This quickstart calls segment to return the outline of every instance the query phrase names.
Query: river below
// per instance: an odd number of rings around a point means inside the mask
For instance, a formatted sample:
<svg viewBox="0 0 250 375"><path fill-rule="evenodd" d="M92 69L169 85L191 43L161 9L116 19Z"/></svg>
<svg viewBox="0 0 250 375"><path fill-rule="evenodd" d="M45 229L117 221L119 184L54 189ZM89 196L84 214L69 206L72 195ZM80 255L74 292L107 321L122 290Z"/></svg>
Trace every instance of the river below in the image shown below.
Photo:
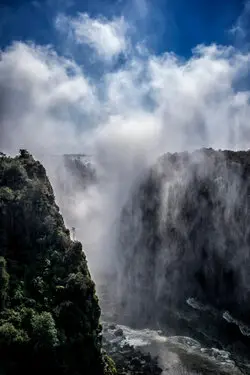
<svg viewBox="0 0 250 375"><path fill-rule="evenodd" d="M103 293L99 293L102 310L102 317L103 323L106 327L106 333L111 341L122 346L128 344L141 351L158 357L158 362L163 371L161 375L229 375L250 374L250 364L225 348L220 346L220 348L216 347L213 340L204 342L197 340L195 333L196 330L194 326L194 334L185 335L177 334L173 334L173 329L159 326L155 329L149 328L137 329L121 324L116 318L115 309L115 304L107 301L104 297ZM188 300L188 305L192 306L197 313L204 308L192 300ZM120 330L123 334L117 337L113 335L114 330ZM224 322L230 318L223 316ZM107 327L112 327L112 329L107 329Z"/></svg>

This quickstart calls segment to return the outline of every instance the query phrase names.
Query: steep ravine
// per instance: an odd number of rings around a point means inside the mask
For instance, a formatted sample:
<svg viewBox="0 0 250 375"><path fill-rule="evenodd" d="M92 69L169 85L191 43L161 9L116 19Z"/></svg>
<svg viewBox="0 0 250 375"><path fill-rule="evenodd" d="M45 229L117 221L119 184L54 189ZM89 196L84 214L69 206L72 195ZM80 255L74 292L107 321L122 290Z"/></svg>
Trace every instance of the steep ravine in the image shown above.
<svg viewBox="0 0 250 375"><path fill-rule="evenodd" d="M65 227L63 219L55 202L55 197L44 167L25 150L20 150L20 154L14 158L1 154L0 159L0 358L0 374L5 375L16 375L22 372L29 374L43 374L47 371L54 374L69 375L160 375L162 371L156 360L128 343L113 342L113 337L119 339L121 330L111 327L115 334L110 336L110 326L104 325L103 330L100 318L101 312L93 281L90 274L86 258L80 242L72 241L69 230ZM80 177L86 179L84 172ZM80 168L83 173L85 169Z"/></svg>
<svg viewBox="0 0 250 375"><path fill-rule="evenodd" d="M250 226L250 151L217 151L210 149L203 149L192 153L166 154L143 176L131 194L131 198L125 206L121 216L120 227L117 249L120 267L117 276L117 298L121 300L117 307L118 319L121 323L138 328L149 327L162 330L171 335L189 336L199 341L203 347L223 349L233 353L239 361L249 360L250 330ZM247 365L244 371L248 372Z"/></svg>
<svg viewBox="0 0 250 375"><path fill-rule="evenodd" d="M159 364L165 374L231 374L249 373L248 356L249 341L248 334L248 257L249 173L249 152L220 152L209 149L203 149L193 153L169 154L163 157L143 175L139 176L129 199L122 212L119 230L115 235L117 239L115 259L117 274L98 280L97 288L102 310L104 346L115 361L119 372L123 374L153 374L158 372L158 365L151 357L147 357L148 352L159 356ZM73 211L68 209L68 201L74 197L74 188L80 193L84 201L85 188L92 184L102 192L97 173L80 161L76 163L73 159L66 161L66 179L58 172L64 185L63 189L56 188L57 197L70 226L78 225L78 231L81 227L80 216L75 217ZM149 358L149 368L143 368ZM115 233L107 233L110 237Z"/></svg>
<svg viewBox="0 0 250 375"><path fill-rule="evenodd" d="M136 183L130 193L130 198L125 205L119 220L118 232L107 233L117 239L114 255L114 273L105 277L98 279L97 288L101 303L104 321L118 324L117 329L123 327L125 343L140 343L142 349L159 355L162 368L168 368L167 374L189 371L217 374L249 373L249 358L248 317L249 305L248 298L249 214L250 152L217 151L210 149L203 149L192 153L166 154L141 176L137 176ZM101 196L103 191L96 168L95 179L87 179L90 157L87 164L84 159L79 163L66 163L67 170L77 182L77 189L83 192L81 199L85 200L84 189L88 186L87 203L92 182ZM75 183L70 186L71 179L66 181L66 185L70 190L70 197L74 196ZM69 197L66 193L60 190L66 208ZM170 364L173 357L180 369L175 371L176 363ZM160 341L154 340L161 329ZM75 223L73 214L70 222Z"/></svg>

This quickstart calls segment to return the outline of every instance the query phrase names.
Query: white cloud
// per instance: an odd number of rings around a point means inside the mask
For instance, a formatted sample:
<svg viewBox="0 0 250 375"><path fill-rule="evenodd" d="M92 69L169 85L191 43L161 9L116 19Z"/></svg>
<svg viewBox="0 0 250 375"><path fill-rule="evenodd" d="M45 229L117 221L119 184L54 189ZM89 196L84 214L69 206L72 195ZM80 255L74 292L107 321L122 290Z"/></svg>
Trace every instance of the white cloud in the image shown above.
<svg viewBox="0 0 250 375"><path fill-rule="evenodd" d="M230 32L234 37L237 43L241 44L242 45L247 44L249 47L250 27L249 29L250 21L250 2L249 0L245 2L245 3L243 11L238 18L236 22L230 30Z"/></svg>
<svg viewBox="0 0 250 375"><path fill-rule="evenodd" d="M72 147L78 142L73 123L72 118L87 117L97 109L98 105L95 101L94 89L79 69L73 62L58 56L55 52L50 49L22 43L16 43L3 53L0 64L0 87L2 95L1 111L0 115L2 136L0 140L0 146L9 150L27 146L33 151L52 150L54 148L54 153L60 152L64 148Z"/></svg>
<svg viewBox="0 0 250 375"><path fill-rule="evenodd" d="M250 60L250 56L232 48L214 45L197 47L190 59L184 62L168 52L160 56L147 54L141 57L131 51L128 62L115 71L109 73L105 67L102 78L96 81L84 73L77 63L59 56L52 49L16 42L12 47L2 52L0 63L0 150L15 152L21 147L27 148L39 157L44 153L48 155L69 152L90 152L94 154L102 179L94 191L76 192L74 203L68 207L76 222L77 234L82 240L88 253L91 267L110 261L115 231L113 226L123 204L126 200L132 185L144 168L164 152L191 149L204 146L219 148L245 149L250 147L250 92L237 90L237 81L247 75ZM105 60L125 47L121 44L109 41L101 46ZM104 21L92 20L85 16L88 23L107 26ZM46 164L54 184L51 162ZM95 47L100 55L99 38ZM95 40L95 30L89 40ZM118 34L110 31L112 36ZM65 183L69 182L66 175Z"/></svg>
<svg viewBox="0 0 250 375"><path fill-rule="evenodd" d="M144 58L132 57L128 63L119 70L112 73L105 73L100 81L96 82L85 76L75 62L60 57L51 49L20 43L16 43L2 54L0 65L0 82L3 102L1 113L1 129L5 135L1 137L1 144L7 148L17 148L25 146L33 151L47 148L49 152L63 152L67 149L81 149L86 146L106 148L105 144L109 144L108 152L117 152L123 158L123 150L133 148L132 157L136 151L143 149L147 157L152 152L160 153L165 151L204 146L235 148L248 148L250 140L248 135L249 99L249 91L237 92L235 83L248 71L249 57L232 48L214 46L197 48L190 60L182 63L175 55L167 53L161 56L150 55Z"/></svg>
<svg viewBox="0 0 250 375"><path fill-rule="evenodd" d="M121 53L126 51L128 44L126 37L128 26L123 18L116 18L110 21L103 17L101 18L90 18L88 14L84 13L80 13L77 17L73 18L67 17L64 14L56 18L56 25L59 30L73 34L74 40L79 44L85 44L91 47L100 58L109 61Z"/></svg>

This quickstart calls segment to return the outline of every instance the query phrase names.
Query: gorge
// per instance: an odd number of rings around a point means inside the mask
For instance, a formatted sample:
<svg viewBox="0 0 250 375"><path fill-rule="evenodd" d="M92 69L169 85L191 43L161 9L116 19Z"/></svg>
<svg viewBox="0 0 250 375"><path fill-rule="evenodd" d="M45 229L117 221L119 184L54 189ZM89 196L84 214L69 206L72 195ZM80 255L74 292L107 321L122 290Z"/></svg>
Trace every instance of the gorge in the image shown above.
<svg viewBox="0 0 250 375"><path fill-rule="evenodd" d="M51 372L62 375L205 375L229 375L250 374L249 342L250 336L250 145L250 71L250 0L205 1L189 0L1 0L0 8L0 375L29 374Z"/></svg>
<svg viewBox="0 0 250 375"><path fill-rule="evenodd" d="M205 347L228 351L235 356L246 374L249 342L249 273L248 269L249 249L249 176L250 160L248 151L216 151L212 149L201 149L196 151L187 153L166 154L149 167L142 169L127 193L126 199L121 202L115 215L112 206L103 206L104 212L97 211L89 223L81 209L81 205L89 204L90 199L97 198L96 202L101 202L100 197L107 199L106 182L104 176L98 177L98 171L103 171L94 158L68 159L64 165L66 176L70 169L73 180L82 181L82 184L69 187L69 178L65 181L64 189L58 189L59 195L69 226L76 227L76 236L84 238L84 232L93 233L93 228L100 229L95 219L107 217L106 222L101 222L107 233L99 232L86 248L90 266L96 281L104 318L113 323L115 322L136 329L161 329L168 336L178 336L191 337L199 342ZM105 249L104 243L110 244L109 248Z"/></svg>

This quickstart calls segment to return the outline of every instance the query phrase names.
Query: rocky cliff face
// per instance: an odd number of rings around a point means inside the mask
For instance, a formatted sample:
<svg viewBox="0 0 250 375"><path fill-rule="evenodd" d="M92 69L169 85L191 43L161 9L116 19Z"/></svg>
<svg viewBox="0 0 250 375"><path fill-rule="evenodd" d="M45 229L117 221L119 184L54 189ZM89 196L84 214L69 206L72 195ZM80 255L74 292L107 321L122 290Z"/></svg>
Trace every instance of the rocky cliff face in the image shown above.
<svg viewBox="0 0 250 375"><path fill-rule="evenodd" d="M115 373L111 360L102 354L101 327L99 323L100 310L95 292L95 286L89 273L86 259L80 243L70 239L69 231L65 228L63 219L55 202L53 191L43 166L24 150L21 150L20 155L14 158L1 155L0 160L0 317L0 370L2 374L33 373L43 373L49 370L55 374L75 374L98 375Z"/></svg>
<svg viewBox="0 0 250 375"><path fill-rule="evenodd" d="M250 152L215 151L211 149L204 149L190 154L186 153L164 155L143 179L123 211L121 220L119 241L117 247L121 268L118 277L122 281L118 284L119 295L123 296L121 303L123 315L127 315L127 322L138 324L147 324L153 321L170 321L172 310L187 310L187 299L192 298L223 312L227 311L238 319L250 324L250 156Z"/></svg>

